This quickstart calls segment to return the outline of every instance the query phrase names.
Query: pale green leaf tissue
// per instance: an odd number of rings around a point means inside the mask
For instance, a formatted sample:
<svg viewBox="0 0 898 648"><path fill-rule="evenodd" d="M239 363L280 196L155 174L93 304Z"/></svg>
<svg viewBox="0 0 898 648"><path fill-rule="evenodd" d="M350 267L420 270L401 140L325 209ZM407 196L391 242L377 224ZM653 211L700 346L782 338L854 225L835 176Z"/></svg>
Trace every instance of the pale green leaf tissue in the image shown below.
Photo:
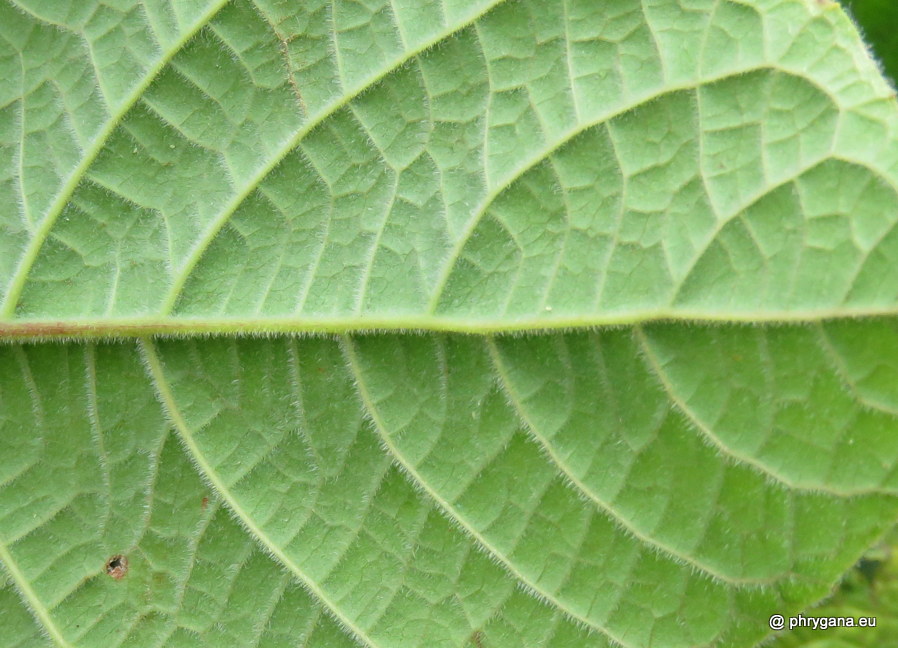
<svg viewBox="0 0 898 648"><path fill-rule="evenodd" d="M839 577L898 518L898 105L852 22L835 3L811 0L0 0L0 456L0 647L111 647L630 648L745 647L765 640L770 614L797 614L829 593ZM128 562L123 575L108 565L118 555Z"/></svg>

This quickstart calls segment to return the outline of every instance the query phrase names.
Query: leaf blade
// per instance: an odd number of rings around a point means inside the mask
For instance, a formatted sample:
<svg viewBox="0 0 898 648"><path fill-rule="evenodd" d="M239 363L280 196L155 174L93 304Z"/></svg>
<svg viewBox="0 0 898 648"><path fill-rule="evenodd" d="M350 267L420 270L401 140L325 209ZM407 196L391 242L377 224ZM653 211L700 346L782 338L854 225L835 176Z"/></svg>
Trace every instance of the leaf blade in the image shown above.
<svg viewBox="0 0 898 648"><path fill-rule="evenodd" d="M65 222L30 240L12 288L4 289L5 324L91 321L100 331L117 320L166 327L201 321L211 330L221 317L269 331L315 327L315 320L337 320L336 328L369 318L403 328L441 326L534 328L638 321L659 317L714 319L818 319L894 311L895 297L880 282L893 241L890 215L898 204L889 149L898 122L890 92L843 13L808 3L708 3L693 15L660 3L598 10L581 5L479 3L424 29L403 47L395 26L414 19L411 7L397 5L342 32L355 18L308 9L292 18L273 6L234 4L191 24L194 31L211 15L211 23L192 39L184 32L172 61L160 60L123 105L137 101L67 204ZM331 60L335 88L309 97L308 117L297 107L297 78L315 88L310 72ZM320 40L338 34L347 40L335 46L352 84L341 84L337 65ZM844 200L837 206L814 203L813 194L836 182ZM269 123L255 124L246 101L269 107ZM172 197L152 193L150 170L170 184ZM374 43L370 61L344 56L363 42ZM168 169L173 163L200 182L188 189ZM777 209L796 233L777 241ZM331 30L314 36L291 23L293 18ZM232 66L230 89L213 80L223 67ZM518 133L505 124L508 111L523 114ZM545 34L514 32L511 26L539 25ZM860 196L847 185L848 177L871 188ZM535 228L544 232L539 238L508 236ZM737 28L753 36L737 43L730 36ZM453 132L462 135L462 150L451 151ZM765 98L749 108L740 103L747 95ZM824 270L829 292L813 288ZM793 206L773 196L797 193ZM559 240L553 254L544 249L551 237ZM103 244L87 243L99 232Z"/></svg>

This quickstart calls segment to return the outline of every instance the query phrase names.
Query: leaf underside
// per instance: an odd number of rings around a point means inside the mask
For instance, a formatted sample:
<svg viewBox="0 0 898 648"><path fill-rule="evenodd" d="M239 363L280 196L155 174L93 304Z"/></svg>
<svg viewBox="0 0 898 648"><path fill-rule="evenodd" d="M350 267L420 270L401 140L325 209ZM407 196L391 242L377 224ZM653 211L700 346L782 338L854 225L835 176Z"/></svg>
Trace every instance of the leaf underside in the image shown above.
<svg viewBox="0 0 898 648"><path fill-rule="evenodd" d="M819 599L898 514L898 113L892 92L841 9L819 0L333 0L103 0L0 0L0 341L0 596L0 645L21 646L603 647L752 646L769 632L768 616L796 612ZM117 555L128 559L123 576L107 565Z"/></svg>

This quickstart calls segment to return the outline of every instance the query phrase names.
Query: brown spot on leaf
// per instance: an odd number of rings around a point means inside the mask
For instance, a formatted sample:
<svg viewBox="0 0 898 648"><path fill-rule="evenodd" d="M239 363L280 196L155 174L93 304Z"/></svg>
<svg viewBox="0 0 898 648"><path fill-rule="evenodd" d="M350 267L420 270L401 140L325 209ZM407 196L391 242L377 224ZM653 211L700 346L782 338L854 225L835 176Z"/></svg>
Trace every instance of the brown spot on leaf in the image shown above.
<svg viewBox="0 0 898 648"><path fill-rule="evenodd" d="M125 577L128 571L128 560L126 556L119 554L113 556L107 560L105 567L105 573L115 580L120 580Z"/></svg>
<svg viewBox="0 0 898 648"><path fill-rule="evenodd" d="M483 633L479 630L474 631L469 639L470 643L477 648L484 648L483 639Z"/></svg>
<svg viewBox="0 0 898 648"><path fill-rule="evenodd" d="M208 497L204 496L201 501L201 507L204 512L207 509L209 501Z"/></svg>

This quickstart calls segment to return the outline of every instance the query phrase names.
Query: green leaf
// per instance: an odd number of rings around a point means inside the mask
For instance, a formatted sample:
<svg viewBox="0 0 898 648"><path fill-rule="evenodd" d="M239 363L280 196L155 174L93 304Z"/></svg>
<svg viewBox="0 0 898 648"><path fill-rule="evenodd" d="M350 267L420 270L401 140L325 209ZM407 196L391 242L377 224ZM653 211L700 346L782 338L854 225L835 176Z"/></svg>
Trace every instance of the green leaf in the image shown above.
<svg viewBox="0 0 898 648"><path fill-rule="evenodd" d="M436 328L475 331L594 325L662 317L731 320L788 320L892 312L898 298L894 273L897 149L895 100L840 9L809 0L700 1L689 11L670 0L595 2L380 3L288 6L273 2L160 3L61 10L55 3L11 4L2 3L6 158L0 272L0 314L9 332L46 332L47 323L63 321L68 334L92 328L114 333L136 324L150 331Z"/></svg>
<svg viewBox="0 0 898 648"><path fill-rule="evenodd" d="M898 516L898 234L898 113L893 93L840 7L816 0L503 0L379 1L0 0L0 340L0 621L8 646L121 646L624 647L752 646L768 634L770 614L795 614L820 598Z"/></svg>

